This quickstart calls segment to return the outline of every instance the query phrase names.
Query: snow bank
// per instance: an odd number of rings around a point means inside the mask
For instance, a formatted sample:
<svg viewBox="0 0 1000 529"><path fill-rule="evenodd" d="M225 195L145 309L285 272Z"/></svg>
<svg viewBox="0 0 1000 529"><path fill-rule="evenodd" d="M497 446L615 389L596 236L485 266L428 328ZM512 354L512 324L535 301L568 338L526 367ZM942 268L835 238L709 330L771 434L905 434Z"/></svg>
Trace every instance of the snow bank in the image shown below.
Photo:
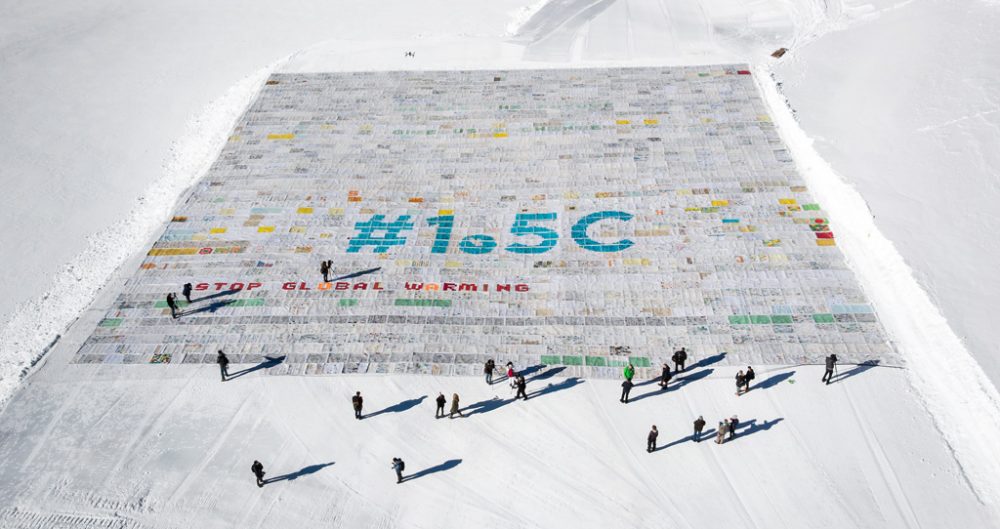
<svg viewBox="0 0 1000 529"><path fill-rule="evenodd" d="M255 95L272 69L273 64L242 80L209 105L187 125L187 131L173 146L164 167L164 176L142 194L125 219L89 238L87 249L56 275L53 287L40 298L25 303L18 307L8 324L0 330L0 405L8 399L21 379L90 303L101 289L111 280L119 266L149 244L152 237L161 230L165 219L169 217L178 199L208 168L218 155L235 122Z"/></svg>
<svg viewBox="0 0 1000 529"><path fill-rule="evenodd" d="M1000 459L995 457L996 439L1000 438L1000 395L919 284L891 241L880 233L862 196L827 164L813 147L813 143L800 128L766 65L755 68L755 75L784 141L791 151L810 190L829 214L838 244L876 309L877 314L905 358L912 385L934 419L936 427L947 442L980 501L1000 506L997 478L1000 474Z"/></svg>

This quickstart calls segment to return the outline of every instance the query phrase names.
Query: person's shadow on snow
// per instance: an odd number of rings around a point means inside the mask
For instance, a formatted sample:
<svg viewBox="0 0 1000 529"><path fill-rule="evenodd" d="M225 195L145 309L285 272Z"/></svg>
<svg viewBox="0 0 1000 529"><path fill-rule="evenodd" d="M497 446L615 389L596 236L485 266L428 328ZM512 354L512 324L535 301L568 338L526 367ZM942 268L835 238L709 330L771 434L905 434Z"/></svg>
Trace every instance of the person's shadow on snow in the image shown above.
<svg viewBox="0 0 1000 529"><path fill-rule="evenodd" d="M279 476L278 476L264 480L264 484L269 484L281 481L291 481L303 476L315 473L327 467L335 464L335 461L323 464L318 464L305 467L297 471Z"/></svg>
<svg viewBox="0 0 1000 529"><path fill-rule="evenodd" d="M232 373L227 378L228 381L251 373L259 370L272 368L282 363L286 358L285 354L279 357L272 357L266 356L264 361L255 366Z"/></svg>
<svg viewBox="0 0 1000 529"><path fill-rule="evenodd" d="M427 398L427 394L418 398L406 400L383 409L363 416L365 419L370 418L387 413L400 413L408 410L420 404L423 400Z"/></svg>
<svg viewBox="0 0 1000 529"><path fill-rule="evenodd" d="M462 459L452 459L438 465L422 470L410 475L404 476L400 482L405 482L423 477L427 475L452 469L462 463Z"/></svg>
<svg viewBox="0 0 1000 529"><path fill-rule="evenodd" d="M880 362L878 359L873 359L858 364L851 369L839 373L831 379L831 383L836 383L861 374L868 370L879 366Z"/></svg>
<svg viewBox="0 0 1000 529"><path fill-rule="evenodd" d="M759 423L754 419L739 424L736 429L736 438L744 437L758 432L768 430L773 426L783 421L785 418L780 418Z"/></svg>

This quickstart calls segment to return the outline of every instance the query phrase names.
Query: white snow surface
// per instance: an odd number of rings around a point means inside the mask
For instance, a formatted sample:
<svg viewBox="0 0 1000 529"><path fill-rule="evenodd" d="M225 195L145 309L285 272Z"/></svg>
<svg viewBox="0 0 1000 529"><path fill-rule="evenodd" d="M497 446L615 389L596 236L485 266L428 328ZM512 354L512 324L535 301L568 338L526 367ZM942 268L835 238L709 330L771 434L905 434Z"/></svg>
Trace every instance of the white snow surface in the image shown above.
<svg viewBox="0 0 1000 529"><path fill-rule="evenodd" d="M905 371L876 367L828 387L819 383L822 366L762 369L758 381L778 376L781 383L737 397L732 390L733 368L721 368L680 390L661 394L654 383L635 387L632 404L619 404L616 381L586 380L573 385L556 378L528 383L530 398L462 418L435 420L433 400L440 391L459 394L464 406L513 397L505 383L489 387L481 379L425 376L285 377L250 375L220 384L215 366L74 366L73 370L42 370L5 410L0 454L6 462L0 492L0 525L7 527L50 527L72 520L72 527L339 527L464 528L775 527L994 527L998 518L972 494L953 457L913 395ZM708 421L707 431L732 414L757 425L726 444L690 441L692 420L700 414ZM390 458L403 457L408 475L455 461L454 466L396 485ZM407 409L354 420L349 396L361 390L368 414L396 406ZM254 458L263 462L268 477L295 476L257 489L249 468ZM654 423L660 431L658 453L645 453L646 434Z"/></svg>
<svg viewBox="0 0 1000 529"><path fill-rule="evenodd" d="M9 463L0 474L0 525L15 527L319 527L619 526L848 527L997 527L1000 467L993 446L1000 433L1000 397L969 351L997 378L997 332L986 318L997 280L989 273L997 247L989 236L996 185L997 85L996 2L901 2L565 0L450 3L250 2L210 4L171 0L154 6L104 2L0 5L0 184L7 191L0 234L6 272L0 296L0 400L9 398L23 374L57 336L89 331L121 277L114 272L155 238L176 201L214 158L231 127L270 70L291 71L531 67L751 62L780 129L815 194L838 225L838 241L907 362L907 370L871 369L829 388L819 386L820 369L794 366L794 379L736 400L727 368L678 392L620 407L615 384L595 380L465 419L433 421L430 400L440 391L461 393L466 404L492 397L480 380L397 377L301 378L251 376L220 385L211 367L65 366L71 351L58 343L0 415L0 456ZM648 456L641 448L650 423L660 425L662 445L684 436L695 414L704 414L710 425L734 412L745 420L783 420L728 445L682 443ZM356 423L345 400L356 389L364 391L373 410L427 394L420 406ZM387 464L392 455L404 456L410 473L458 458L458 466L396 486ZM271 477L305 468L316 471L257 490L248 469L253 458L262 459ZM779 45L793 50L777 65L766 56ZM766 79L773 67L784 94ZM783 94L800 122L785 112Z"/></svg>

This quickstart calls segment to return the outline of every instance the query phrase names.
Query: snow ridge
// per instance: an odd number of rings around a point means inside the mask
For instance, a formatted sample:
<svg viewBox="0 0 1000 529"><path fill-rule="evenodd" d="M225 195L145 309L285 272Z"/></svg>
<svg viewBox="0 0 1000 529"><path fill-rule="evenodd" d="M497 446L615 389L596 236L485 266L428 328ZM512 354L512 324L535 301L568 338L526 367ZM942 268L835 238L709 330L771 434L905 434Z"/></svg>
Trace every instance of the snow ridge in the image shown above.
<svg viewBox="0 0 1000 529"><path fill-rule="evenodd" d="M162 230L164 219L169 216L180 196L206 172L221 150L235 121L246 108L277 62L241 80L220 97L207 105L200 114L191 119L186 128L186 134L176 141L164 166L163 176L141 195L127 217L115 225L88 238L88 246L56 275L52 288L43 295L20 305L0 332L0 405L6 403L20 382L31 370L112 278L119 267L147 245L150 239Z"/></svg>
<svg viewBox="0 0 1000 529"><path fill-rule="evenodd" d="M811 191L829 213L838 236L838 244L872 302L881 321L906 360L911 385L947 443L978 501L996 508L1000 503L1000 493L997 489L996 476L1000 476L1000 461L994 455L993 441L1000 436L1000 394L920 285L892 242L879 231L863 197L826 162L813 147L813 142L799 126L766 65L755 67L755 77L782 137Z"/></svg>

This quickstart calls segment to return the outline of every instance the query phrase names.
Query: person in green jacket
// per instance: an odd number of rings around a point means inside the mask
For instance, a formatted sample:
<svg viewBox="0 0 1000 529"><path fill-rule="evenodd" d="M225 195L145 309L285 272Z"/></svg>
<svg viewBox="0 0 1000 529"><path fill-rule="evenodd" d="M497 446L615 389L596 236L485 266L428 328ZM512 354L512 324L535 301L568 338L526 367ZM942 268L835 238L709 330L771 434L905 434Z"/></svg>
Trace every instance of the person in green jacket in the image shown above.
<svg viewBox="0 0 1000 529"><path fill-rule="evenodd" d="M630 362L624 369L624 376L626 380L631 381L635 373L635 368Z"/></svg>

